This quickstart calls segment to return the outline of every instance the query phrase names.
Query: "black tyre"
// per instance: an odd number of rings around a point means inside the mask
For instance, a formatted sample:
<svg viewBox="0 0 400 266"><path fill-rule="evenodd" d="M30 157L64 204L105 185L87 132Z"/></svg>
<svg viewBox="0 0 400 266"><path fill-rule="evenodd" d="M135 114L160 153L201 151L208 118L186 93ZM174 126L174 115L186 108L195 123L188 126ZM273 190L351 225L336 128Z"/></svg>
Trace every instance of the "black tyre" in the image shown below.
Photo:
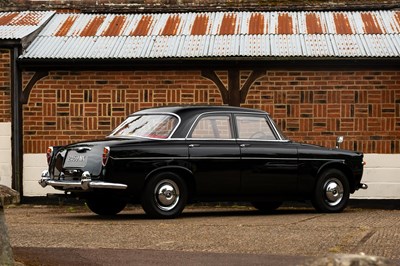
<svg viewBox="0 0 400 266"><path fill-rule="evenodd" d="M108 216L112 216L117 214L123 210L126 207L127 203L125 200L117 197L105 195L101 196L95 196L89 197L86 199L86 203L90 210L95 213L99 215Z"/></svg>
<svg viewBox="0 0 400 266"><path fill-rule="evenodd" d="M278 201L269 201L267 202L251 202L251 203L255 208L261 212L266 213L271 212L279 208L282 204L282 202Z"/></svg>
<svg viewBox="0 0 400 266"><path fill-rule="evenodd" d="M350 194L350 190L349 183L345 175L342 171L335 169L329 169L322 173L317 181L314 192L312 203L316 210L320 212L334 213L343 211L346 207L348 203Z"/></svg>
<svg viewBox="0 0 400 266"><path fill-rule="evenodd" d="M153 218L174 218L180 215L186 205L187 197L187 187L185 181L177 174L170 172L163 172L151 177L145 187L141 200L144 211Z"/></svg>

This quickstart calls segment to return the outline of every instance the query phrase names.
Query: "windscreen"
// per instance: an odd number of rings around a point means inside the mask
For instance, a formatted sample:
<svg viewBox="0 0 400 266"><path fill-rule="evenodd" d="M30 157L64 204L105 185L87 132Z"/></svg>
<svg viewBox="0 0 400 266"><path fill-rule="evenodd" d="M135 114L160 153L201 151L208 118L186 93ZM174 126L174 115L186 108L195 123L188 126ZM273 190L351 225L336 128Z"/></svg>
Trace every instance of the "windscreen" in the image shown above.
<svg viewBox="0 0 400 266"><path fill-rule="evenodd" d="M148 114L144 115L134 115L129 117L119 126L111 133L110 137L141 137L161 139L166 139L171 135L178 123L178 118L172 115L164 114Z"/></svg>

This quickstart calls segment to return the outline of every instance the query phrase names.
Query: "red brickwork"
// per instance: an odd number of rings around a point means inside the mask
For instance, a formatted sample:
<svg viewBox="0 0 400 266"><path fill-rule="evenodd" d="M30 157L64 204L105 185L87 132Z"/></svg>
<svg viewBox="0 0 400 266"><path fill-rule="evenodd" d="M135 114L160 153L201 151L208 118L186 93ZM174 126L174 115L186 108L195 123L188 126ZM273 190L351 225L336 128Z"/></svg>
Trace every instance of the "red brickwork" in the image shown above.
<svg viewBox="0 0 400 266"><path fill-rule="evenodd" d="M331 71L269 71L266 76L260 79L250 88L246 103L241 106L266 110L272 115L291 139L333 147L337 135L345 135L344 148L369 153L400 153L400 71L355 71L351 72ZM38 82L32 91L29 102L24 108L24 152L29 153L43 153L48 145L60 145L82 140L103 138L129 114L140 109L154 106L188 104L203 104L220 105L222 101L219 92L211 81L202 78L199 71L138 71L136 72L51 72L49 76ZM226 85L226 73L218 72L221 76ZM242 72L242 83L249 73ZM24 78L25 84L30 76L25 74Z"/></svg>
<svg viewBox="0 0 400 266"><path fill-rule="evenodd" d="M362 151L366 153L400 153L400 71L354 71L350 72L332 71L327 72L321 71L275 71L268 72L266 76L255 83L248 95L245 106L262 109L269 111L289 138L294 140L334 147L336 135L345 135L344 148L352 150Z"/></svg>
<svg viewBox="0 0 400 266"><path fill-rule="evenodd" d="M4 49L0 49L0 122L11 122L11 100L10 79L10 50Z"/></svg>

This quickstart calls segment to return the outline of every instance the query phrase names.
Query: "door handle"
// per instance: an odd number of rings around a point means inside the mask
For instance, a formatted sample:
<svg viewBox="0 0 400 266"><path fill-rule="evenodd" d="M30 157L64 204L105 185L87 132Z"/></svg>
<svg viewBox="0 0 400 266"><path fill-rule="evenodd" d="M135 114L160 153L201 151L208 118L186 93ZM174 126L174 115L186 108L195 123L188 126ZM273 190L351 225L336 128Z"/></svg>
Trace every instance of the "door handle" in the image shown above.
<svg viewBox="0 0 400 266"><path fill-rule="evenodd" d="M200 147L200 144L189 144L189 148Z"/></svg>
<svg viewBox="0 0 400 266"><path fill-rule="evenodd" d="M240 144L240 147L243 148L251 146L251 144Z"/></svg>

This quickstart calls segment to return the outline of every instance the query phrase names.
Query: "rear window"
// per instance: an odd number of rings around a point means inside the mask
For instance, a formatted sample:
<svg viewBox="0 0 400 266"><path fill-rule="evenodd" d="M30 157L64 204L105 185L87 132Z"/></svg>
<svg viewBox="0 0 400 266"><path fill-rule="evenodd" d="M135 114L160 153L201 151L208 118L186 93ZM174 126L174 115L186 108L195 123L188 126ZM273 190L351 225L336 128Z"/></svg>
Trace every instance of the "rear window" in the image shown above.
<svg viewBox="0 0 400 266"><path fill-rule="evenodd" d="M141 137L161 139L166 139L171 135L178 123L178 118L172 115L164 114L150 114L148 115L136 115L128 117L125 121L118 126L110 135L110 137Z"/></svg>

